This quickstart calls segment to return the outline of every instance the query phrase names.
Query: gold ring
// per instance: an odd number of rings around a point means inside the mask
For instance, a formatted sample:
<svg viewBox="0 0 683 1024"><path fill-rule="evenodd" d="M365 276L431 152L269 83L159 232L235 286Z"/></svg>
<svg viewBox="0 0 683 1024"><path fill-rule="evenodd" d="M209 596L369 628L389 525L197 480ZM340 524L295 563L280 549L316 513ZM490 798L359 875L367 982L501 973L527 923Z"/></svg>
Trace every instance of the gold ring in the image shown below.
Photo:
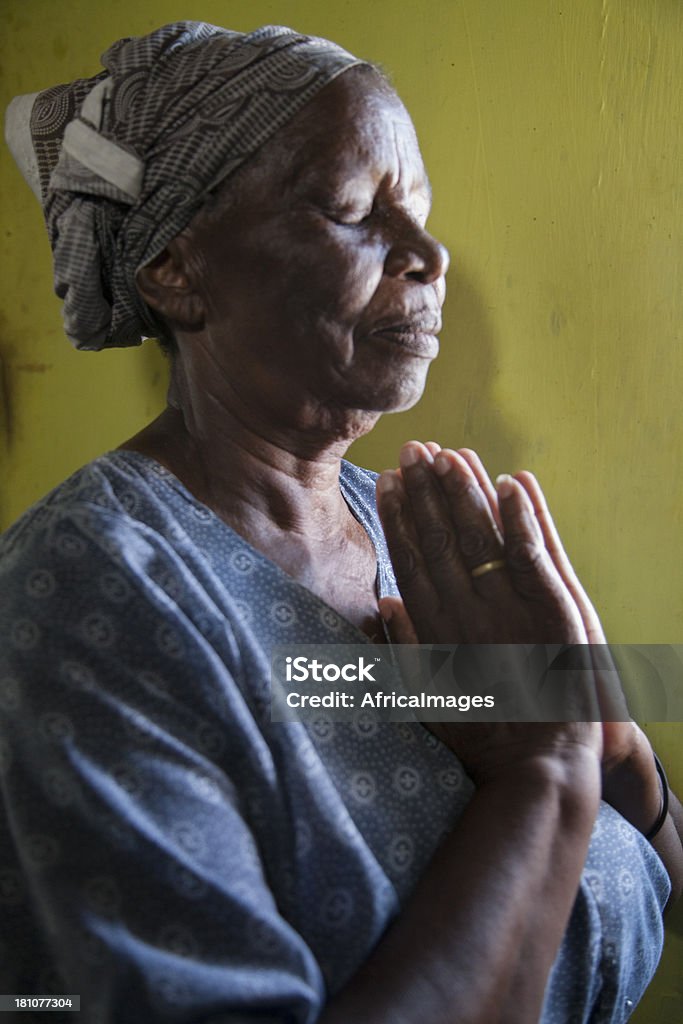
<svg viewBox="0 0 683 1024"><path fill-rule="evenodd" d="M477 578L491 571L503 568L505 567L505 562L501 559L494 560L483 563L472 570L471 573L472 578Z"/></svg>

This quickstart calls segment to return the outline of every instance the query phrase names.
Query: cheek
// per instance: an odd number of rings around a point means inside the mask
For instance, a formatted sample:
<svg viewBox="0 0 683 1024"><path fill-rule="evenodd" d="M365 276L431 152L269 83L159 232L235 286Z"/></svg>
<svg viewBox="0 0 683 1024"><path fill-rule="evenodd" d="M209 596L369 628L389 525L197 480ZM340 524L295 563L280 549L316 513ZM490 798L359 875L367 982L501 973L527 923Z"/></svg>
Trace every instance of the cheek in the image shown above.
<svg viewBox="0 0 683 1024"><path fill-rule="evenodd" d="M312 253L300 254L301 258L293 261L287 272L288 306L307 319L336 325L344 330L352 329L362 316L378 287L383 275L383 257L378 247L369 245L346 248L332 244L318 245Z"/></svg>

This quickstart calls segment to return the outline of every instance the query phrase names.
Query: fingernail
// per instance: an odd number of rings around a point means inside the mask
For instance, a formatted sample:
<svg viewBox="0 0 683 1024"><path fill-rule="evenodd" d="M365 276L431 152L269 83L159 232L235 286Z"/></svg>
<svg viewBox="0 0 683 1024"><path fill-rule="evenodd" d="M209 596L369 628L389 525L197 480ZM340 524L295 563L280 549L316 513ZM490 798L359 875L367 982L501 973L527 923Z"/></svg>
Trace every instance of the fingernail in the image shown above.
<svg viewBox="0 0 683 1024"><path fill-rule="evenodd" d="M377 484L378 490L381 494L386 494L396 490L397 488L397 480L393 471L383 473L379 476Z"/></svg>
<svg viewBox="0 0 683 1024"><path fill-rule="evenodd" d="M496 480L496 485L498 496L504 499L509 497L514 493L513 478L508 474L500 474Z"/></svg>
<svg viewBox="0 0 683 1024"><path fill-rule="evenodd" d="M438 476L444 476L449 472L451 465L447 457L442 453L438 453L434 460L434 470Z"/></svg>
<svg viewBox="0 0 683 1024"><path fill-rule="evenodd" d="M408 467L416 465L420 461L421 457L420 451L414 446L410 446L402 449L400 455L400 460L401 466Z"/></svg>

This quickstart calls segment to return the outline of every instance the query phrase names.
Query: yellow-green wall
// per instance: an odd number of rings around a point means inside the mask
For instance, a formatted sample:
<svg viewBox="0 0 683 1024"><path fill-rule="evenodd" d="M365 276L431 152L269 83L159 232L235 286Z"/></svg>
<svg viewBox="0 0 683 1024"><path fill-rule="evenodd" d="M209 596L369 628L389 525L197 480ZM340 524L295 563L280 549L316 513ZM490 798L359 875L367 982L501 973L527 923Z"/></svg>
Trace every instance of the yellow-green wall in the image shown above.
<svg viewBox="0 0 683 1024"><path fill-rule="evenodd" d="M415 119L435 188L433 229L451 249L453 262L442 347L425 399L415 411L386 420L354 449L356 459L376 468L394 463L399 442L410 436L477 448L495 473L527 466L539 474L552 503L570 552L615 642L680 643L683 608L680 390L683 365L683 3L672 0L341 0L143 0L3 0L2 99L97 71L97 56L113 40L179 18L198 18L244 30L271 21L330 37L387 67ZM5 153L2 164L3 308L0 323L0 394L4 394L1 515L4 526L71 470L140 427L163 403L165 367L152 345L132 352L77 354L63 341L58 301L50 294L51 263L38 208ZM683 1019L683 915L671 926L666 960L637 1020L664 1024ZM682 726L649 727L683 791Z"/></svg>

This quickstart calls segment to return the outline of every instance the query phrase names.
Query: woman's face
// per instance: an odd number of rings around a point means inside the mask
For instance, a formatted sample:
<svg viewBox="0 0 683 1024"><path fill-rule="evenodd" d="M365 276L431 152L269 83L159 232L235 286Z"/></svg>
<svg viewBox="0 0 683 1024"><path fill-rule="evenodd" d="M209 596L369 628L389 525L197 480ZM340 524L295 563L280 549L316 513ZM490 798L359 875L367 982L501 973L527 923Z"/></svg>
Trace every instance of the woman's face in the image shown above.
<svg viewBox="0 0 683 1024"><path fill-rule="evenodd" d="M223 210L200 217L190 230L196 255L212 368L242 400L277 415L313 407L380 412L410 407L421 395L430 361L436 356L448 258L446 250L423 229L430 207L429 186L411 120L397 96L373 75L349 71L329 85L238 177Z"/></svg>

